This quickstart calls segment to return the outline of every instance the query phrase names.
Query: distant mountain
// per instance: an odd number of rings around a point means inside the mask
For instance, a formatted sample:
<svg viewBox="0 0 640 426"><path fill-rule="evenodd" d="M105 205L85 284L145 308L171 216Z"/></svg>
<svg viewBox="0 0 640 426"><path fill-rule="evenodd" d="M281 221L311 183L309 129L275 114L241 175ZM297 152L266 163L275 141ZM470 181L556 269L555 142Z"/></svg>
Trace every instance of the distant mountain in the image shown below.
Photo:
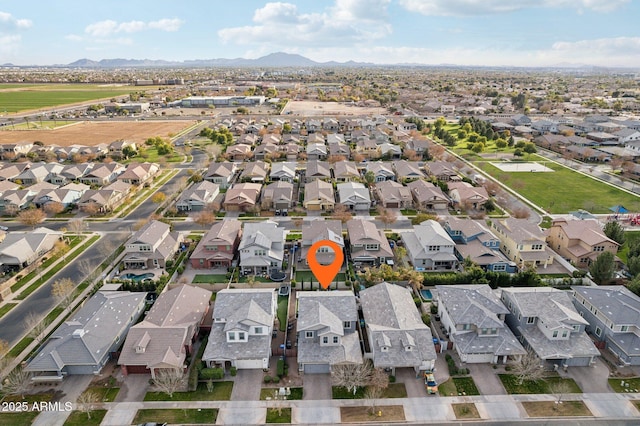
<svg viewBox="0 0 640 426"><path fill-rule="evenodd" d="M343 63L333 61L329 62L317 62L300 55L281 52L277 52L255 59L247 59L243 58L227 59L223 58L211 59L203 59L179 61L154 60L146 59L103 59L99 61L95 61L90 59L81 59L63 66L74 68L117 68L140 67L272 67L276 68L287 67L306 67L325 66L336 67L343 66L352 67L373 66L376 64L350 61Z"/></svg>

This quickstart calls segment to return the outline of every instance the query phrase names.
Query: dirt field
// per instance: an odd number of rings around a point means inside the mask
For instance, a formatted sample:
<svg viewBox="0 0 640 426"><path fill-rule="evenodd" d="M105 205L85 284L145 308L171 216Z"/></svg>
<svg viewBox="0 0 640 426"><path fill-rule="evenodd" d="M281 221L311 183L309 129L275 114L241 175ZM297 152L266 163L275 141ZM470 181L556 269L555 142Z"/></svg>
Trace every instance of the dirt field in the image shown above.
<svg viewBox="0 0 640 426"><path fill-rule="evenodd" d="M342 103L330 102L300 101L290 101L282 114L289 115L310 117L317 116L357 116L355 117L371 116L381 114L388 114L386 108L376 107L360 107Z"/></svg>
<svg viewBox="0 0 640 426"><path fill-rule="evenodd" d="M53 144L61 146L67 146L75 144L93 146L102 143L109 143L121 139L136 142L144 142L147 138L158 136L167 138L194 124L194 120L172 121L155 121L135 122L131 121L115 122L81 122L51 130L12 130L6 129L0 132L0 143L12 143L26 141L31 142L40 141L46 144Z"/></svg>

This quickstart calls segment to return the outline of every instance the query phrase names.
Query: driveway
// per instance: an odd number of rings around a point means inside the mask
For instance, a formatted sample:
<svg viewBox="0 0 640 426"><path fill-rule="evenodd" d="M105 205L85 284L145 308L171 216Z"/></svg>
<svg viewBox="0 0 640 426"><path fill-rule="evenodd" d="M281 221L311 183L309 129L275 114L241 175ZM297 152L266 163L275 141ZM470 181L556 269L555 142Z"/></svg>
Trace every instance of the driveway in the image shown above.
<svg viewBox="0 0 640 426"><path fill-rule="evenodd" d="M477 387L481 395L506 395L507 393L502 384L497 374L501 370L493 369L493 365L487 364L467 364L464 366L469 369L470 375L474 380Z"/></svg>
<svg viewBox="0 0 640 426"><path fill-rule="evenodd" d="M131 374L127 376L117 376L118 380L121 381L120 390L114 402L134 402L143 401L149 386L149 381L151 378L151 374Z"/></svg>
<svg viewBox="0 0 640 426"><path fill-rule="evenodd" d="M601 359L597 358L595 364L590 367L569 367L566 373L560 372L561 376L567 376L574 379L584 393L603 393L612 392L612 390L608 384L609 370L606 364Z"/></svg>
<svg viewBox="0 0 640 426"><path fill-rule="evenodd" d="M427 396L426 390L423 378L416 378L415 370L412 368L396 368L396 382L404 383L407 393L407 398L422 397Z"/></svg>
<svg viewBox="0 0 640 426"><path fill-rule="evenodd" d="M231 396L231 401L258 401L260 398L260 392L264 375L261 369L244 369L237 371Z"/></svg>
<svg viewBox="0 0 640 426"><path fill-rule="evenodd" d="M306 374L303 378L304 387L303 392L303 400L329 400L332 398L330 374Z"/></svg>

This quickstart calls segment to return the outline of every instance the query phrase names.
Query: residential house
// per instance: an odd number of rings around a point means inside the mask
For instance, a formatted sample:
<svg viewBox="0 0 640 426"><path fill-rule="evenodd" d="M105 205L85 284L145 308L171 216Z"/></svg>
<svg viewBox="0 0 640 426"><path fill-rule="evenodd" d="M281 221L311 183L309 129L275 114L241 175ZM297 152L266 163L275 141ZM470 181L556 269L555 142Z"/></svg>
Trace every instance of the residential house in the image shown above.
<svg viewBox="0 0 640 426"><path fill-rule="evenodd" d="M497 219L491 221L491 227L496 235L501 241L501 250L508 258L517 264L520 269L544 267L553 263L553 255L547 247L543 231L535 224L526 219L519 219L510 217L505 219Z"/></svg>
<svg viewBox="0 0 640 426"><path fill-rule="evenodd" d="M204 210L207 206L209 204L214 202L220 193L219 187L217 184L205 180L194 184L180 194L176 203L176 209L179 211L194 211L198 212Z"/></svg>
<svg viewBox="0 0 640 426"><path fill-rule="evenodd" d="M403 242L404 242L408 255L415 270L419 271L446 270L455 270L458 266L458 260L454 252L455 243L439 223L433 220L428 220L414 226L414 231L400 234Z"/></svg>
<svg viewBox="0 0 640 426"><path fill-rule="evenodd" d="M360 173L355 163L351 161L340 161L333 164L333 169L334 177L336 182L349 182L361 179L360 178Z"/></svg>
<svg viewBox="0 0 640 426"><path fill-rule="evenodd" d="M327 118L323 120L323 123L322 128L330 132L335 132L340 130L340 125L338 121L334 118Z"/></svg>
<svg viewBox="0 0 640 426"><path fill-rule="evenodd" d="M224 201L223 206L226 211L247 211L256 207L260 193L262 185L258 183L238 183L240 184L235 184L227 190Z"/></svg>
<svg viewBox="0 0 640 426"><path fill-rule="evenodd" d="M393 161L393 167L395 170L396 176L399 181L410 181L418 179L424 178L425 176L420 167L420 163L416 162L411 162L404 160Z"/></svg>
<svg viewBox="0 0 640 426"><path fill-rule="evenodd" d="M410 289L384 282L360 291L360 297L361 307L366 327L367 336L371 353L365 354L365 357L371 357L376 368L390 369L392 376L396 374L396 368L413 368L416 376L425 371L434 371L436 356L431 330L422 320L419 312L413 300Z"/></svg>
<svg viewBox="0 0 640 426"><path fill-rule="evenodd" d="M371 162L367 163L366 168L366 173L372 172L375 178L375 182L383 182L389 180L395 180L395 174L392 167L392 163L388 162L376 161L378 162Z"/></svg>
<svg viewBox="0 0 640 426"><path fill-rule="evenodd" d="M245 223L242 238L238 249L240 254L240 267L243 275L247 275L251 274L256 275L269 273L273 268L277 270L281 268L284 257L284 244L286 231L276 223L271 221L266 221L262 222L251 222Z"/></svg>
<svg viewBox="0 0 640 426"><path fill-rule="evenodd" d="M381 156L386 159L400 159L402 155L402 150L401 146L392 143L386 142L379 145Z"/></svg>
<svg viewBox="0 0 640 426"><path fill-rule="evenodd" d="M0 268L3 272L19 270L31 264L54 248L56 242L61 239L63 234L58 231L54 231L44 227L40 227L28 232L18 232L16 231L8 233L0 243Z"/></svg>
<svg viewBox="0 0 640 426"><path fill-rule="evenodd" d="M318 179L323 180L330 181L332 177L331 170L331 165L325 161L311 160L307 162L307 166L305 172L305 179L307 183L311 182Z"/></svg>
<svg viewBox="0 0 640 426"><path fill-rule="evenodd" d="M352 262L359 264L373 265L378 266L389 262L393 263L394 256L388 241L383 231L378 229L373 222L360 219L351 219L346 224L349 241L350 252Z"/></svg>
<svg viewBox="0 0 640 426"><path fill-rule="evenodd" d="M29 142L21 142L17 143L10 143L2 144L0 154L3 160L12 160L25 155L33 148L33 143Z"/></svg>
<svg viewBox="0 0 640 426"><path fill-rule="evenodd" d="M124 152L126 147L134 151L137 151L137 147L135 143L130 141L119 140L113 142L109 144L108 151L111 156L121 158L125 157Z"/></svg>
<svg viewBox="0 0 640 426"><path fill-rule="evenodd" d="M99 291L88 299L79 310L59 326L27 364L25 371L34 374L33 381L54 381L61 380L68 375L99 375L102 369L118 350L128 332L145 310L145 292L112 291Z"/></svg>
<svg viewBox="0 0 640 426"><path fill-rule="evenodd" d="M205 234L196 247L190 257L190 262L192 267L197 269L208 268L230 268L240 241L241 232L241 221L234 219L225 219L214 224L209 231Z"/></svg>
<svg viewBox="0 0 640 426"><path fill-rule="evenodd" d="M386 208L400 209L411 208L413 204L413 201L410 189L395 181L383 181L376 184L375 190L380 203Z"/></svg>
<svg viewBox="0 0 640 426"><path fill-rule="evenodd" d="M213 322L207 345L201 359L211 368L222 368L229 371L232 367L239 369L261 369L265 370L269 368L269 361L272 354L271 343L277 305L277 293L272 289L224 289L217 293L213 311Z"/></svg>
<svg viewBox="0 0 640 426"><path fill-rule="evenodd" d="M432 162L426 162L425 167L427 173L442 182L456 181L461 179L455 170L455 166L451 163L442 161L434 161Z"/></svg>
<svg viewBox="0 0 640 426"><path fill-rule="evenodd" d="M118 190L108 189L90 190L85 191L77 203L78 208L82 211L90 214L99 213L104 213L115 210L118 207L126 200L126 193Z"/></svg>
<svg viewBox="0 0 640 426"><path fill-rule="evenodd" d="M374 139L361 139L356 141L355 153L361 155L364 159L371 160L378 160L381 156L380 148Z"/></svg>
<svg viewBox="0 0 640 426"><path fill-rule="evenodd" d="M294 186L292 183L284 181L277 181L263 187L261 200L262 208L271 209L290 209L296 205L296 201L294 198Z"/></svg>
<svg viewBox="0 0 640 426"><path fill-rule="evenodd" d="M341 156L347 159L350 157L351 151L348 145L344 143L335 142L333 143L329 142L328 145L328 151L329 155L334 156Z"/></svg>
<svg viewBox="0 0 640 426"><path fill-rule="evenodd" d="M335 197L332 183L321 180L315 180L305 185L304 202L303 204L305 209L312 211L316 211L320 210L325 211L331 211L334 209L335 201Z"/></svg>
<svg viewBox="0 0 640 426"><path fill-rule="evenodd" d="M500 240L487 229L482 222L468 219L461 219L451 216L449 216L443 226L444 229L455 243L454 253L461 263L468 259L486 271L514 273L518 271L517 265L508 259L500 250Z"/></svg>
<svg viewBox="0 0 640 426"><path fill-rule="evenodd" d="M597 346L606 349L615 356L617 363L622 366L629 365L640 365L640 298L624 286L574 286L573 291L573 305L579 313L589 324L585 330L598 342Z"/></svg>
<svg viewBox="0 0 640 426"><path fill-rule="evenodd" d="M421 139L415 139L411 138L406 144L406 148L414 151L418 154L422 156L428 155L431 144L429 141Z"/></svg>
<svg viewBox="0 0 640 426"><path fill-rule="evenodd" d="M640 131L630 128L624 128L613 133L618 139L619 144L623 144L625 145L630 142L640 141Z"/></svg>
<svg viewBox="0 0 640 426"><path fill-rule="evenodd" d="M275 162L271 164L270 179L275 182L278 181L293 183L296 177L296 172L297 162Z"/></svg>
<svg viewBox="0 0 640 426"><path fill-rule="evenodd" d="M615 255L620 247L618 243L606 236L597 220L593 219L581 220L568 220L564 218L558 218L553 220L551 226L546 232L546 241L550 248L561 256L566 259L577 267L583 269L588 269L589 265L601 254L606 251Z"/></svg>
<svg viewBox="0 0 640 426"><path fill-rule="evenodd" d="M410 191L416 207L429 210L447 210L449 203L448 197L443 193L441 189L430 182L420 179L408 183L407 187Z"/></svg>
<svg viewBox="0 0 640 426"><path fill-rule="evenodd" d="M211 163L207 171L204 176L204 180L209 181L218 185L219 185L220 189L226 189L231 186L232 181L236 171L236 167L235 163L231 162L220 162L216 163Z"/></svg>
<svg viewBox="0 0 640 426"><path fill-rule="evenodd" d="M454 182L449 185L449 195L452 201L458 206L465 208L470 208L476 210L483 209L484 204L490 199L486 189L482 186L474 186L466 182Z"/></svg>
<svg viewBox="0 0 640 426"><path fill-rule="evenodd" d="M509 311L489 285L483 284L476 285L436 285L437 294L436 298L439 316L449 338L454 344L455 349L462 363L480 363L505 364L509 361L519 361L526 352L516 337L505 323L505 319Z"/></svg>
<svg viewBox="0 0 640 426"><path fill-rule="evenodd" d="M344 248L344 240L342 234L342 223L338 220L328 219L323 221L312 221L304 222L302 226L302 241L299 261L304 260L308 266L308 260L307 255L309 250L312 245L319 241L325 240L332 241L342 248ZM335 257L334 253L328 248L321 247L316 253L316 259L320 264L325 265L332 263Z"/></svg>
<svg viewBox="0 0 640 426"><path fill-rule="evenodd" d="M13 181L20 174L24 171L31 167L32 164L29 161L24 163L10 163L0 164L0 181L4 181L6 180Z"/></svg>
<svg viewBox="0 0 640 426"><path fill-rule="evenodd" d="M146 314L143 321L133 326L129 331L118 360L123 374L151 374L152 379L161 370L185 369L187 357L194 357L193 345L197 338L202 323L209 311L212 292L205 289L188 285L181 285L160 294L151 308Z"/></svg>
<svg viewBox="0 0 640 426"><path fill-rule="evenodd" d="M325 160L328 154L327 147L324 142L320 143L308 143L306 148L307 160Z"/></svg>
<svg viewBox="0 0 640 426"><path fill-rule="evenodd" d="M4 214L14 214L26 208L31 202L37 193L30 189L17 189L15 190L10 190L4 191L0 198L0 211Z"/></svg>
<svg viewBox="0 0 640 426"><path fill-rule="evenodd" d="M355 296L352 291L334 291L330 292L297 292L297 354L298 370L306 374L325 374L330 373L333 366L348 364L359 364L363 362L359 335L357 330L358 314Z"/></svg>
<svg viewBox="0 0 640 426"><path fill-rule="evenodd" d="M358 211L368 211L371 207L371 202L369 190L363 183L356 182L337 183L338 198L340 203L347 207L348 209Z"/></svg>
<svg viewBox="0 0 640 426"><path fill-rule="evenodd" d="M92 170L95 165L94 163L83 163L79 164L75 164L67 165L63 167L62 171L55 173L51 173L49 177L49 181L53 184L59 185L63 185L70 182L78 181L84 176Z"/></svg>
<svg viewBox="0 0 640 426"><path fill-rule="evenodd" d="M80 182L89 185L93 185L102 186L114 182L118 176L126 170L124 166L115 162L110 163L104 163L98 164L90 171L82 177L80 178Z"/></svg>
<svg viewBox="0 0 640 426"><path fill-rule="evenodd" d="M124 269L152 269L165 268L167 260L170 260L179 249L184 237L178 232L172 232L170 225L160 221L152 220L137 231L132 236L125 244L125 250L122 262Z"/></svg>
<svg viewBox="0 0 640 426"><path fill-rule="evenodd" d="M117 177L117 179L134 186L140 186L151 182L155 176L159 173L160 169L158 164L145 162L146 163L133 163L129 164L124 172Z"/></svg>
<svg viewBox="0 0 640 426"><path fill-rule="evenodd" d="M234 161L243 161L252 157L253 153L250 145L240 144L233 145L227 146L225 153L227 158Z"/></svg>
<svg viewBox="0 0 640 426"><path fill-rule="evenodd" d="M280 146L276 144L270 143L263 143L257 147L253 152L255 160L262 160L275 158L279 158L280 152ZM277 157L275 156L276 152L278 155Z"/></svg>
<svg viewBox="0 0 640 426"><path fill-rule="evenodd" d="M569 292L549 287L511 287L501 289L501 300L510 312L505 319L507 324L525 347L532 350L541 361L541 365L553 366L554 369L571 366L591 366L600 353L586 333L584 328L589 324L576 310L572 302L572 298Z"/></svg>
<svg viewBox="0 0 640 426"><path fill-rule="evenodd" d="M33 202L38 208L45 207L50 203L58 203L65 208L67 208L75 205L82 196L89 188L87 185L70 183L58 189L48 190L43 190L38 192L33 199Z"/></svg>
<svg viewBox="0 0 640 426"><path fill-rule="evenodd" d="M269 164L265 162L261 161L257 161L244 164L244 169L240 176L240 181L245 182L264 182L266 179L269 172Z"/></svg>
<svg viewBox="0 0 640 426"><path fill-rule="evenodd" d="M64 167L57 163L34 163L30 167L25 169L15 177L11 179L15 182L27 186L43 182L48 181L49 177L61 172Z"/></svg>

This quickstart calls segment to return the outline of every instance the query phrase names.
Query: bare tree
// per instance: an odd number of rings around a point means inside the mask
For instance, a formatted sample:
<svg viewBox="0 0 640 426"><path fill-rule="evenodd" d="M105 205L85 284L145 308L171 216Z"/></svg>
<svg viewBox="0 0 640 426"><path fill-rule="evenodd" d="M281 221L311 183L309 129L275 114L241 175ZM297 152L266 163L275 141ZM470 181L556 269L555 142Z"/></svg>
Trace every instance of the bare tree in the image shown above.
<svg viewBox="0 0 640 426"><path fill-rule="evenodd" d="M80 395L77 400L78 409L82 412L86 413L88 419L91 419L91 414L96 408L96 404L100 402L100 398L97 392L91 390L87 390Z"/></svg>
<svg viewBox="0 0 640 426"><path fill-rule="evenodd" d="M66 309L70 306L74 299L74 292L75 286L72 280L68 278L63 278L54 282L52 288L52 294L55 298L59 300L64 309Z"/></svg>
<svg viewBox="0 0 640 426"><path fill-rule="evenodd" d="M149 219L139 219L132 225L132 229L135 231L137 231L139 230L146 225L149 221Z"/></svg>
<svg viewBox="0 0 640 426"><path fill-rule="evenodd" d="M27 328L29 337L31 337L39 344L43 336L44 331L48 328L48 321L45 317L43 318L34 312L30 312L25 319L25 324Z"/></svg>
<svg viewBox="0 0 640 426"><path fill-rule="evenodd" d="M376 400L382 397L384 393L384 389L379 387L371 386L367 386L364 393L364 398L366 402L369 407L369 413L373 415L377 409Z"/></svg>
<svg viewBox="0 0 640 426"><path fill-rule="evenodd" d="M397 220L397 214L393 211L385 208L381 206L378 206L378 212L379 214L378 219L385 224L385 227L387 227L393 223Z"/></svg>
<svg viewBox="0 0 640 426"><path fill-rule="evenodd" d="M97 247L97 249L101 256L105 259L110 259L113 255L114 257L116 247L115 247L113 242L110 239L106 238L102 238Z"/></svg>
<svg viewBox="0 0 640 426"><path fill-rule="evenodd" d="M525 380L534 381L538 381L543 377L544 371L541 365L541 361L533 351L529 350L525 355L523 355L519 362L516 362L512 367L513 374L517 376L520 386Z"/></svg>
<svg viewBox="0 0 640 426"><path fill-rule="evenodd" d="M95 202L88 202L90 203L83 204L81 208L81 210L88 214L89 216L93 216L99 213L100 211L100 206Z"/></svg>
<svg viewBox="0 0 640 426"><path fill-rule="evenodd" d="M85 228L85 224L83 220L81 219L75 219L68 222L68 228L72 233L76 234L80 234Z"/></svg>
<svg viewBox="0 0 640 426"><path fill-rule="evenodd" d="M28 209L21 211L18 215L18 220L24 225L32 227L30 228L35 228L35 226L41 223L46 218L46 214L43 210L39 209Z"/></svg>
<svg viewBox="0 0 640 426"><path fill-rule="evenodd" d="M54 216L58 214L64 212L65 208L63 204L59 202L48 202L43 208L46 213Z"/></svg>
<svg viewBox="0 0 640 426"><path fill-rule="evenodd" d="M562 379L549 385L551 392L557 396L556 404L560 404L562 399L563 395L572 391L572 389L568 382Z"/></svg>
<svg viewBox="0 0 640 426"><path fill-rule="evenodd" d="M31 380L32 374L24 370L22 367L18 366L10 373L4 379L2 383L2 392L9 395L19 395L23 399L25 394L31 388Z"/></svg>
<svg viewBox="0 0 640 426"><path fill-rule="evenodd" d="M172 399L173 394L185 386L185 377L183 369L179 368L172 368L170 369L162 369L156 372L155 377L153 380L155 386L159 391L167 394Z"/></svg>
<svg viewBox="0 0 640 426"><path fill-rule="evenodd" d="M370 362L366 362L361 364L344 364L334 365L331 370L331 378L333 386L338 386L346 388L350 392L356 393L358 387L363 387L370 383L371 376L374 371Z"/></svg>
<svg viewBox="0 0 640 426"><path fill-rule="evenodd" d="M194 216L193 221L204 228L209 225L213 224L216 220L216 216L210 212L206 211L202 211L200 212Z"/></svg>
<svg viewBox="0 0 640 426"><path fill-rule="evenodd" d="M87 278L92 278L92 274L93 274L96 268L94 267L88 259L83 259L79 261L78 261L77 265L79 270L87 280Z"/></svg>
<svg viewBox="0 0 640 426"><path fill-rule="evenodd" d="M4 340L0 340L0 372L4 370L7 365L11 362L11 357L8 356L9 350L10 350L10 346L8 342ZM0 390L2 386L0 382Z"/></svg>
<svg viewBox="0 0 640 426"><path fill-rule="evenodd" d="M339 220L343 223L345 223L352 219L353 215L345 205L338 203L339 204L335 204L333 218Z"/></svg>
<svg viewBox="0 0 640 426"><path fill-rule="evenodd" d="M513 217L517 218L524 219L528 218L530 215L530 211L526 208L515 208L512 213Z"/></svg>

